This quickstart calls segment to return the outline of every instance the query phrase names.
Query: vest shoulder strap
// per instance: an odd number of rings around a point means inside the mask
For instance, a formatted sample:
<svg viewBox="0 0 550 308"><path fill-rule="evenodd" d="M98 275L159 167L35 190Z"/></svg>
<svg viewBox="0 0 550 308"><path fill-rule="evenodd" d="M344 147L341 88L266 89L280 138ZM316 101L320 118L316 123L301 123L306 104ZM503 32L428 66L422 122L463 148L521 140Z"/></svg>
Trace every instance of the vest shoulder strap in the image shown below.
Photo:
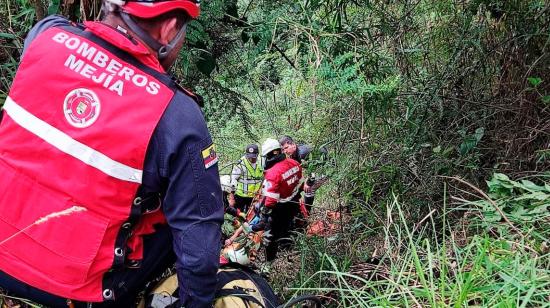
<svg viewBox="0 0 550 308"><path fill-rule="evenodd" d="M204 107L204 100L202 96L190 91L182 86L174 79L173 80L178 89L179 90L191 98L200 107Z"/></svg>

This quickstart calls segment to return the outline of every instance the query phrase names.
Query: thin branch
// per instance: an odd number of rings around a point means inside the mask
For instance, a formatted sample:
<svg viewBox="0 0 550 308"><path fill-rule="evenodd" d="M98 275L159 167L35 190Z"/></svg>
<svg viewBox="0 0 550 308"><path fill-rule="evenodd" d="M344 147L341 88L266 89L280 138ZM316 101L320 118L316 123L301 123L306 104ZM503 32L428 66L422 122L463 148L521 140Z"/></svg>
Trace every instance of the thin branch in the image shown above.
<svg viewBox="0 0 550 308"><path fill-rule="evenodd" d="M509 224L512 229L518 233L523 236L522 232L513 225L513 224L508 218L505 214L498 206L487 194L477 187L470 183L458 177L441 176L441 177L456 180L468 186L473 189L489 202L494 208L497 212L498 211L502 218Z"/></svg>
<svg viewBox="0 0 550 308"><path fill-rule="evenodd" d="M297 69L294 64L280 48L274 43L273 42L273 46L283 57L291 66L293 68L296 70L298 70Z"/></svg>

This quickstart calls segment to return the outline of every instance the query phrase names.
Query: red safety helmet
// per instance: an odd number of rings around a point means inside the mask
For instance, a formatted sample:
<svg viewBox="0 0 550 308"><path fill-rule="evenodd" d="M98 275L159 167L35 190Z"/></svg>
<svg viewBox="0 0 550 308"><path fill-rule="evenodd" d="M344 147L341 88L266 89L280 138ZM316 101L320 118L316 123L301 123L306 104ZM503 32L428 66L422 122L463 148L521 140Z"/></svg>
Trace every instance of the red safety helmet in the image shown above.
<svg viewBox="0 0 550 308"><path fill-rule="evenodd" d="M121 7L123 11L133 16L144 18L152 18L173 10L180 9L186 11L188 15L194 19L198 17L200 13L200 0L127 0Z"/></svg>

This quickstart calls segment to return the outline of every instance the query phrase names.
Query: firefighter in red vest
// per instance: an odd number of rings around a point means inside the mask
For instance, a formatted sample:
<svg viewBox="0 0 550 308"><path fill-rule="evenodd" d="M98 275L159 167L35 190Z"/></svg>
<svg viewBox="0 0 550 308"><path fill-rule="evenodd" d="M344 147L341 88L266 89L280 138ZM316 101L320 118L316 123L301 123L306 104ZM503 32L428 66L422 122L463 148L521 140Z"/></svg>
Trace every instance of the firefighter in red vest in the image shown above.
<svg viewBox="0 0 550 308"><path fill-rule="evenodd" d="M266 249L266 257L267 261L273 261L276 257L280 245L289 246L289 233L294 217L299 213L299 204L300 194L303 188L302 167L298 162L285 156L278 141L274 139L267 139L262 145L262 156L264 156L265 166L265 178L263 183L262 192L263 197L260 218L260 222L253 225L246 223L243 224L243 230L248 233L263 230L270 230L272 236Z"/></svg>
<svg viewBox="0 0 550 308"><path fill-rule="evenodd" d="M0 288L11 294L29 299L49 307L131 307L144 284L175 263L180 287L178 306L193 307L211 306L215 290L223 213L216 152L195 95L180 88L166 72L174 62L184 42L186 24L199 15L199 0L107 0L103 3L104 21L75 24L59 16L51 16L38 23L27 36L19 68L0 116Z"/></svg>

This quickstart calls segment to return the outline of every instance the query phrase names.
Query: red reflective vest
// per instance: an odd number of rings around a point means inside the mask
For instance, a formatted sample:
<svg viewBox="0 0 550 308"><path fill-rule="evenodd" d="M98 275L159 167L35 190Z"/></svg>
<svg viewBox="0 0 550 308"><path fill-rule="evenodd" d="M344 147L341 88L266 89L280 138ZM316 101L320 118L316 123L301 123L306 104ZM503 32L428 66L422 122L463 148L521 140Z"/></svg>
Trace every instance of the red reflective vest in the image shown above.
<svg viewBox="0 0 550 308"><path fill-rule="evenodd" d="M277 203L284 203L292 200L300 191L304 180L302 176L302 168L300 164L293 159L285 158L285 159L277 163L265 172L265 179L263 185L263 189L262 193L265 197L265 205L270 208L274 207Z"/></svg>
<svg viewBox="0 0 550 308"><path fill-rule="evenodd" d="M0 130L0 270L34 287L65 298L95 302L111 299L112 295L106 274L110 269L123 266L130 252L135 260L141 257L140 233L153 232L151 223L165 219L159 213L143 217L136 195L141 182L146 150L151 136L164 111L174 94L175 86L168 76L158 72L159 65L150 54L148 67L114 45L113 36L123 37L127 45L130 41L116 31L91 23L99 33L113 32L112 36L103 35L110 43L87 30L71 26L50 28L35 38L25 52L5 105ZM147 52L143 45L136 44L131 48L138 48L144 56ZM127 249L129 241L134 251Z"/></svg>

